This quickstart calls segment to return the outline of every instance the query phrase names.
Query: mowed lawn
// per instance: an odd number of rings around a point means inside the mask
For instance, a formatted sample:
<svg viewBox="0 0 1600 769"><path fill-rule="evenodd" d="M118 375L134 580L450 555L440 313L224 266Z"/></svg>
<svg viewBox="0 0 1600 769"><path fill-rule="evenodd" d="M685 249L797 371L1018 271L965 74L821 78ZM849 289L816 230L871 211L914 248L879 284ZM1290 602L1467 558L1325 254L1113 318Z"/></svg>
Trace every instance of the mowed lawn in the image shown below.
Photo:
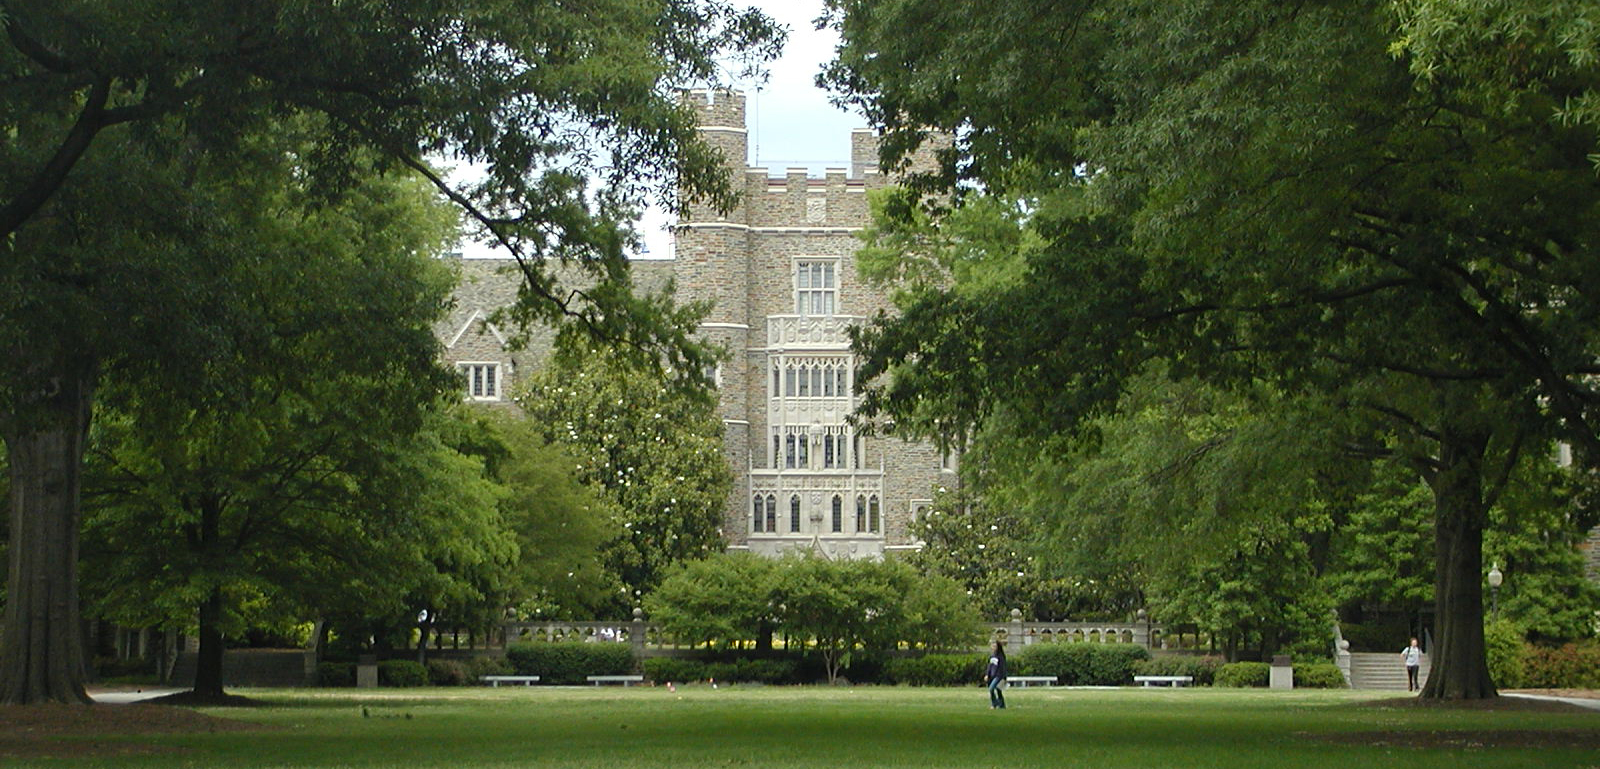
<svg viewBox="0 0 1600 769"><path fill-rule="evenodd" d="M1009 692L1010 709L993 711L982 689L860 688L641 688L567 688L431 689L366 693L246 690L241 693L272 703L266 708L206 710L211 715L267 723L268 730L129 737L173 749L156 754L0 761L8 766L205 767L385 767L469 769L476 767L883 767L1080 767L1097 769L1171 767L1402 767L1406 769L1482 767L1600 767L1600 713L1493 712L1373 706L1373 693L1309 691L1021 689ZM1428 747L1410 747L1417 731L1430 732ZM1526 730L1552 730L1550 740L1530 739Z"/></svg>

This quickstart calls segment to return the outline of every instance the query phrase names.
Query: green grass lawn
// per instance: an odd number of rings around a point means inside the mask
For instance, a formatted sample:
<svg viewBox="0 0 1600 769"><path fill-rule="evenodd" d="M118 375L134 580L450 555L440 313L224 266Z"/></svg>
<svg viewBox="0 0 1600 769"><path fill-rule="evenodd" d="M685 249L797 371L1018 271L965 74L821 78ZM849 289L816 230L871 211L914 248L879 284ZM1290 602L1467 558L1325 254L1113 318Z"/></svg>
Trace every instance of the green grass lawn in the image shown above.
<svg viewBox="0 0 1600 769"><path fill-rule="evenodd" d="M1009 710L991 711L983 689L829 688L628 688L524 688L382 691L244 691L272 704L267 708L208 710L213 715L260 722L275 728L260 731L130 737L182 750L163 754L4 761L5 766L210 767L387 767L469 769L476 767L858 767L1080 767L1097 769L1171 767L1324 767L1346 769L1393 764L1398 769L1485 767L1600 767L1594 732L1600 731L1600 713L1493 712L1363 706L1372 693L1211 690L1011 690ZM1466 743L1485 731L1581 729L1591 733L1587 749L1522 742L1520 746L1473 746ZM1418 748L1376 734L1418 730L1461 736L1460 746ZM1315 736L1351 732L1375 734L1341 742Z"/></svg>

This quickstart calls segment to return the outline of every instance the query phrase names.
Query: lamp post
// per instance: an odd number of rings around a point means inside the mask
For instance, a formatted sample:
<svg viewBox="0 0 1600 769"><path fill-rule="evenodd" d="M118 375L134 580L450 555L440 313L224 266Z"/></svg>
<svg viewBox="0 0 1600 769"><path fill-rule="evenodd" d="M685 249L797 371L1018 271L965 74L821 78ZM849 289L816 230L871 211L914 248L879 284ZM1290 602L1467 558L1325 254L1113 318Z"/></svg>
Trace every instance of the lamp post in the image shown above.
<svg viewBox="0 0 1600 769"><path fill-rule="evenodd" d="M1492 620L1498 621L1498 592L1503 582L1504 576L1498 567L1497 561L1492 566L1487 575L1487 580L1491 590L1492 612Z"/></svg>

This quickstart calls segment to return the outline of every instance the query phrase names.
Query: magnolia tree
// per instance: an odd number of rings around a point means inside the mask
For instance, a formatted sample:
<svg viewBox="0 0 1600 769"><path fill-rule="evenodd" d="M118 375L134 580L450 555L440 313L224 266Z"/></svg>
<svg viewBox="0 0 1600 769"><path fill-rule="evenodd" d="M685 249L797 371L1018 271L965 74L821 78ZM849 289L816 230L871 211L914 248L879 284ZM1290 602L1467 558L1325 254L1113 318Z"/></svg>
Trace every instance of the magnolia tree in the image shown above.
<svg viewBox="0 0 1600 769"><path fill-rule="evenodd" d="M681 639L727 646L757 639L773 630L782 634L793 644L812 647L821 655L831 684L851 653L898 648L967 649L982 641L983 630L965 590L948 577L922 575L901 561L831 560L815 555L791 555L775 560L744 553L730 553L680 567L646 601L646 608L665 631Z"/></svg>

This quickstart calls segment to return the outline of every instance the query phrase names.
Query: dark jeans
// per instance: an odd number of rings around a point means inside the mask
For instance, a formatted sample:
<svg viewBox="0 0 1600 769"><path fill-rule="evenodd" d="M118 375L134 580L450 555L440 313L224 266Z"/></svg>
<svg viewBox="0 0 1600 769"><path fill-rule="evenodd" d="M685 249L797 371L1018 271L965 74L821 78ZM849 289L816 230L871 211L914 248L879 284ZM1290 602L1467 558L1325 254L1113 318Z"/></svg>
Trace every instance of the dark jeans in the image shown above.
<svg viewBox="0 0 1600 769"><path fill-rule="evenodd" d="M1406 666L1408 678L1408 691L1412 691L1420 689L1418 681L1419 675L1419 666Z"/></svg>
<svg viewBox="0 0 1600 769"><path fill-rule="evenodd" d="M996 708L1006 708L1002 687L1005 678L992 678L988 685L991 703L991 707Z"/></svg>

